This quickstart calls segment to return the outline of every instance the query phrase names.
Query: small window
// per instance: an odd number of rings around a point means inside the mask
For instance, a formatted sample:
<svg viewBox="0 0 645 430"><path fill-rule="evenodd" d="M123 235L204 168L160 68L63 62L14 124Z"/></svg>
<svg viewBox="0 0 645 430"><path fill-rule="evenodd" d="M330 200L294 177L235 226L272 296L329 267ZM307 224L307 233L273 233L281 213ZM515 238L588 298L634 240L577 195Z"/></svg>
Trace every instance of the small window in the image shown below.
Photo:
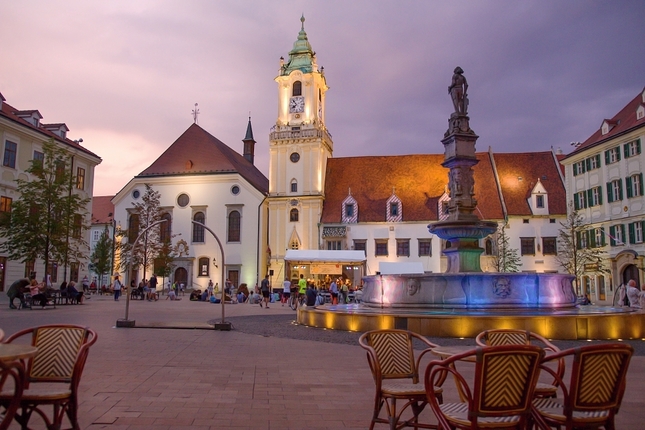
<svg viewBox="0 0 645 430"><path fill-rule="evenodd" d="M101 232L99 230L95 230L94 232L93 230L93 239L92 237L93 242L98 242L96 241L100 240L100 236Z"/></svg>
<svg viewBox="0 0 645 430"><path fill-rule="evenodd" d="M544 195L536 195L536 207L539 208L544 208Z"/></svg>
<svg viewBox="0 0 645 430"><path fill-rule="evenodd" d="M354 240L354 250L359 250L366 251L366 240Z"/></svg>
<svg viewBox="0 0 645 430"><path fill-rule="evenodd" d="M57 282L58 266L57 262L53 261L55 262L50 262L46 270L46 274L48 274L49 275L52 282L55 283Z"/></svg>
<svg viewBox="0 0 645 430"><path fill-rule="evenodd" d="M42 177L42 173L44 165L44 153L43 153L39 151L34 151L33 153L33 157L32 164L34 171L35 174Z"/></svg>
<svg viewBox="0 0 645 430"><path fill-rule="evenodd" d="M301 96L302 94L302 85L301 81L296 81L293 83L292 90L292 96Z"/></svg>
<svg viewBox="0 0 645 430"><path fill-rule="evenodd" d="M534 236L529 238L520 238L521 240L521 255L535 255L535 240Z"/></svg>
<svg viewBox="0 0 645 430"><path fill-rule="evenodd" d="M543 255L557 255L557 238L555 237L543 237L542 240L542 245Z"/></svg>
<svg viewBox="0 0 645 430"><path fill-rule="evenodd" d="M32 279L32 275L35 276L35 260L27 260L25 263L25 268L24 277Z"/></svg>
<svg viewBox="0 0 645 430"><path fill-rule="evenodd" d="M198 263L199 265L199 276L204 277L210 276L209 275L209 263L210 259L207 257L203 257L201 258L200 258Z"/></svg>
<svg viewBox="0 0 645 430"><path fill-rule="evenodd" d="M431 239L418 239L419 253L417 254L421 257L422 256L432 256L432 248L431 243L432 245Z"/></svg>
<svg viewBox="0 0 645 430"><path fill-rule="evenodd" d="M581 209L587 207L587 201L586 199L587 195L585 191L581 191L574 194L574 206L575 210Z"/></svg>
<svg viewBox="0 0 645 430"><path fill-rule="evenodd" d="M291 182L291 191L292 193L296 193L298 190L298 184L296 179L293 179Z"/></svg>
<svg viewBox="0 0 645 430"><path fill-rule="evenodd" d="M605 151L605 164L609 165L617 162L620 161L620 148L618 147L614 147L616 148L612 148Z"/></svg>
<svg viewBox="0 0 645 430"><path fill-rule="evenodd" d="M354 204L346 204L345 207L345 213L346 217L353 217L354 213Z"/></svg>
<svg viewBox="0 0 645 430"><path fill-rule="evenodd" d="M80 190L84 190L85 186L85 169L80 167L77 168L76 184L76 188Z"/></svg>
<svg viewBox="0 0 645 430"><path fill-rule="evenodd" d="M132 195L132 196L134 199L138 199L140 196L140 191L138 190L133 190Z"/></svg>
<svg viewBox="0 0 645 430"><path fill-rule="evenodd" d="M388 243L387 239L379 239L375 240L375 256L388 256Z"/></svg>
<svg viewBox="0 0 645 430"><path fill-rule="evenodd" d="M61 183L64 181L66 170L66 163L63 161L57 161L55 164L55 180L57 183Z"/></svg>
<svg viewBox="0 0 645 430"><path fill-rule="evenodd" d="M578 162L573 164L573 175L576 176L585 172L586 165L585 160Z"/></svg>
<svg viewBox="0 0 645 430"><path fill-rule="evenodd" d="M523 223L525 224L529 224L529 219L523 219Z"/></svg>
<svg viewBox="0 0 645 430"><path fill-rule="evenodd" d="M10 141L5 141L5 149L4 153L3 166L9 167L11 168L15 168L17 151L17 144Z"/></svg>
<svg viewBox="0 0 645 430"><path fill-rule="evenodd" d="M398 216L398 203L391 203L390 206L390 216Z"/></svg>
<svg viewBox="0 0 645 430"><path fill-rule="evenodd" d="M164 213L161 217L162 220L165 220L165 222L159 225L159 239L161 243L169 242L171 238L172 224L172 216L168 213Z"/></svg>
<svg viewBox="0 0 645 430"><path fill-rule="evenodd" d="M637 140L627 143L624 146L624 154L625 158L627 158L635 156L640 154L641 150L640 139L637 139Z"/></svg>
<svg viewBox="0 0 645 430"><path fill-rule="evenodd" d="M240 192L240 187L237 185L235 185L231 187L231 193L234 195L238 195Z"/></svg>
<svg viewBox="0 0 645 430"><path fill-rule="evenodd" d="M12 205L12 198L5 196L0 196L0 223L7 223L10 221Z"/></svg>
<svg viewBox="0 0 645 430"><path fill-rule="evenodd" d="M485 249L485 255L493 255L493 243L492 239L488 238L485 241L484 251Z"/></svg>
<svg viewBox="0 0 645 430"><path fill-rule="evenodd" d="M641 196L643 195L643 173L637 173L626 178L627 197L629 198Z"/></svg>
<svg viewBox="0 0 645 430"><path fill-rule="evenodd" d="M81 214L74 214L73 221L72 233L72 237L77 238L77 239L81 237L82 229L82 224L83 218Z"/></svg>
<svg viewBox="0 0 645 430"><path fill-rule="evenodd" d="M139 233L139 215L134 213L133 212L130 216L128 223L128 243L134 243Z"/></svg>
<svg viewBox="0 0 645 430"><path fill-rule="evenodd" d="M77 262L73 262L71 263L70 264L70 281L78 282L79 278L79 263Z"/></svg>
<svg viewBox="0 0 645 430"><path fill-rule="evenodd" d="M298 222L299 220L299 213L298 209L294 208L290 210L290 222Z"/></svg>
<svg viewBox="0 0 645 430"><path fill-rule="evenodd" d="M327 246L326 249L329 250L342 250L342 241L340 240L330 240L326 241Z"/></svg>
<svg viewBox="0 0 645 430"><path fill-rule="evenodd" d="M595 187L589 190L588 191L588 196L587 200L590 207L595 206L602 205L601 187Z"/></svg>
<svg viewBox="0 0 645 430"><path fill-rule="evenodd" d="M179 195L177 199L177 203L181 208L185 207L189 204L190 200L188 195L184 193L183 193Z"/></svg>
<svg viewBox="0 0 645 430"><path fill-rule="evenodd" d="M409 257L410 255L410 240L408 239L398 239L396 240L397 248L397 256L402 257Z"/></svg>
<svg viewBox="0 0 645 430"><path fill-rule="evenodd" d="M556 219L550 218L549 221L549 223L554 224L556 223Z"/></svg>

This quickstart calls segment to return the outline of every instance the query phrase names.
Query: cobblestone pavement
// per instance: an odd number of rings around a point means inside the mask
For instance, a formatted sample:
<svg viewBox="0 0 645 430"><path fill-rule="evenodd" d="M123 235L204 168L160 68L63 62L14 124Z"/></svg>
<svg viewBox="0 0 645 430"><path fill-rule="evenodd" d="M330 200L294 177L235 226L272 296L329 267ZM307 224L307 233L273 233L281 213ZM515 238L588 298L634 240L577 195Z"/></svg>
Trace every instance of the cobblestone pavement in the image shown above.
<svg viewBox="0 0 645 430"><path fill-rule="evenodd" d="M226 305L226 320L233 323L233 332L190 329L116 329L115 320L125 317L125 298L116 303L111 297L94 296L81 306L60 306L55 309L9 310L5 293L0 293L0 326L8 335L22 328L49 323L72 323L90 326L98 332L99 340L92 348L80 387L80 423L82 428L95 429L361 429L368 428L373 405L374 387L363 350L357 346L358 333L310 328L295 324L295 312L279 304L272 304L268 310L255 305ZM159 302L130 301L129 318L139 323L161 323L185 327L221 317L221 305L188 301L187 295L181 301L171 302L162 296ZM629 341L638 351L630 367L627 391L621 412L617 418L617 429L641 428L645 416L645 401L640 394L640 384L645 378L645 341ZM430 339L442 345L474 344L473 339L438 339ZM555 342L562 347L587 344L583 342ZM422 414L425 421L435 421L429 409ZM446 387L446 397L457 396L452 387Z"/></svg>

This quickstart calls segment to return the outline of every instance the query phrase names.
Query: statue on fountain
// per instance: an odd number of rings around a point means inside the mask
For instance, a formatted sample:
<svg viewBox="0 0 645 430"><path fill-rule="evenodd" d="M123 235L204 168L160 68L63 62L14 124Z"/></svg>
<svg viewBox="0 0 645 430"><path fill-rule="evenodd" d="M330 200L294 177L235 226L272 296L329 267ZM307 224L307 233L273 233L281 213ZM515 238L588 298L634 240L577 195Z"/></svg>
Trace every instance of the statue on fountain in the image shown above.
<svg viewBox="0 0 645 430"><path fill-rule="evenodd" d="M455 110L455 114L463 116L467 115L468 100L467 95L468 83L463 73L465 72L459 66L454 69L454 72L451 85L448 87L448 91L451 96Z"/></svg>

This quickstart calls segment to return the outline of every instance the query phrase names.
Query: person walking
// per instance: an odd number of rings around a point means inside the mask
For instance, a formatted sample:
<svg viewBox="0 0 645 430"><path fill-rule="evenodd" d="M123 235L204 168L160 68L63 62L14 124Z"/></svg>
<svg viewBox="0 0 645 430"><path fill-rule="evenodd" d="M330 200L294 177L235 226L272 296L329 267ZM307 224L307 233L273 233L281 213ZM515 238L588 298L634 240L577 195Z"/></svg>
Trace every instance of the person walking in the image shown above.
<svg viewBox="0 0 645 430"><path fill-rule="evenodd" d="M158 281L155 274L153 273L149 281L148 280L149 286L149 300L156 300L157 298L156 292L157 288Z"/></svg>
<svg viewBox="0 0 645 430"><path fill-rule="evenodd" d="M331 284L329 290L331 297L331 304L334 305L338 304L338 298L339 292L336 279L334 279Z"/></svg>
<svg viewBox="0 0 645 430"><path fill-rule="evenodd" d="M263 300L267 309L269 308L268 303L269 305L270 290L269 277L267 274L263 280L262 280L260 288L262 296L262 300L260 303L260 307L262 307L262 302Z"/></svg>
<svg viewBox="0 0 645 430"><path fill-rule="evenodd" d="M283 291L281 299L282 307L287 302L291 294L291 283L288 278L285 278L285 280L283 283Z"/></svg>
<svg viewBox="0 0 645 430"><path fill-rule="evenodd" d="M348 279L344 282L341 280L338 281L341 283L340 289L341 299L341 304L347 304L348 295L349 291L349 279Z"/></svg>
<svg viewBox="0 0 645 430"><path fill-rule="evenodd" d="M122 285L119 279L119 274L115 272L114 278L115 278L113 282L114 298L115 301L118 301L121 293Z"/></svg>

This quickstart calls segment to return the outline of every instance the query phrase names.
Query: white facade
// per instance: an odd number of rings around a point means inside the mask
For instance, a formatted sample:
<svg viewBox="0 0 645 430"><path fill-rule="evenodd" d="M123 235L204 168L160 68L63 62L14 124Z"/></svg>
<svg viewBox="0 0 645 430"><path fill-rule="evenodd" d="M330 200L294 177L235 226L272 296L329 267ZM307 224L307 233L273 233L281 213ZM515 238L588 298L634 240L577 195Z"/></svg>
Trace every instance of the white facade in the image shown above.
<svg viewBox="0 0 645 430"><path fill-rule="evenodd" d="M128 226L129 210L133 208L133 204L145 191L145 184L149 184L153 189L161 194L160 205L164 213L171 215L173 243L184 239L188 246L188 254L174 261L175 266L170 280L176 279L183 272L186 278L186 288L206 288L210 279L221 286L223 277L228 278L237 286L243 282L253 287L258 279L259 267L262 267L259 252L258 237L263 234L262 206L264 195L238 174L222 174L218 175L188 176L151 178L134 177L114 198L115 219L120 226ZM224 262L216 239L206 230L202 239L193 235L193 226L192 221L197 213L203 213L205 217L205 225L214 231L221 242L225 256ZM241 216L240 240L233 242L228 240L228 218L232 211L238 211ZM182 195L187 195L189 200L185 206L180 206L177 199ZM143 274L141 269L137 274L129 274L140 280ZM146 278L150 278L151 268L147 268ZM200 265L200 259L207 264Z"/></svg>
<svg viewBox="0 0 645 430"><path fill-rule="evenodd" d="M604 120L595 135L579 149L567 157L562 163L565 167L567 198L583 217L589 233L580 239L581 245L601 248L605 259L604 266L610 273L598 273L591 267L580 282L584 292L589 294L594 303L611 304L615 288L630 279L635 279L639 285L643 284L643 256L645 252L645 205L643 175L645 160L642 145L645 140L645 119L638 119L638 112L645 102L645 91L619 114L615 120ZM612 136L612 129L620 125L630 124L629 129Z"/></svg>

